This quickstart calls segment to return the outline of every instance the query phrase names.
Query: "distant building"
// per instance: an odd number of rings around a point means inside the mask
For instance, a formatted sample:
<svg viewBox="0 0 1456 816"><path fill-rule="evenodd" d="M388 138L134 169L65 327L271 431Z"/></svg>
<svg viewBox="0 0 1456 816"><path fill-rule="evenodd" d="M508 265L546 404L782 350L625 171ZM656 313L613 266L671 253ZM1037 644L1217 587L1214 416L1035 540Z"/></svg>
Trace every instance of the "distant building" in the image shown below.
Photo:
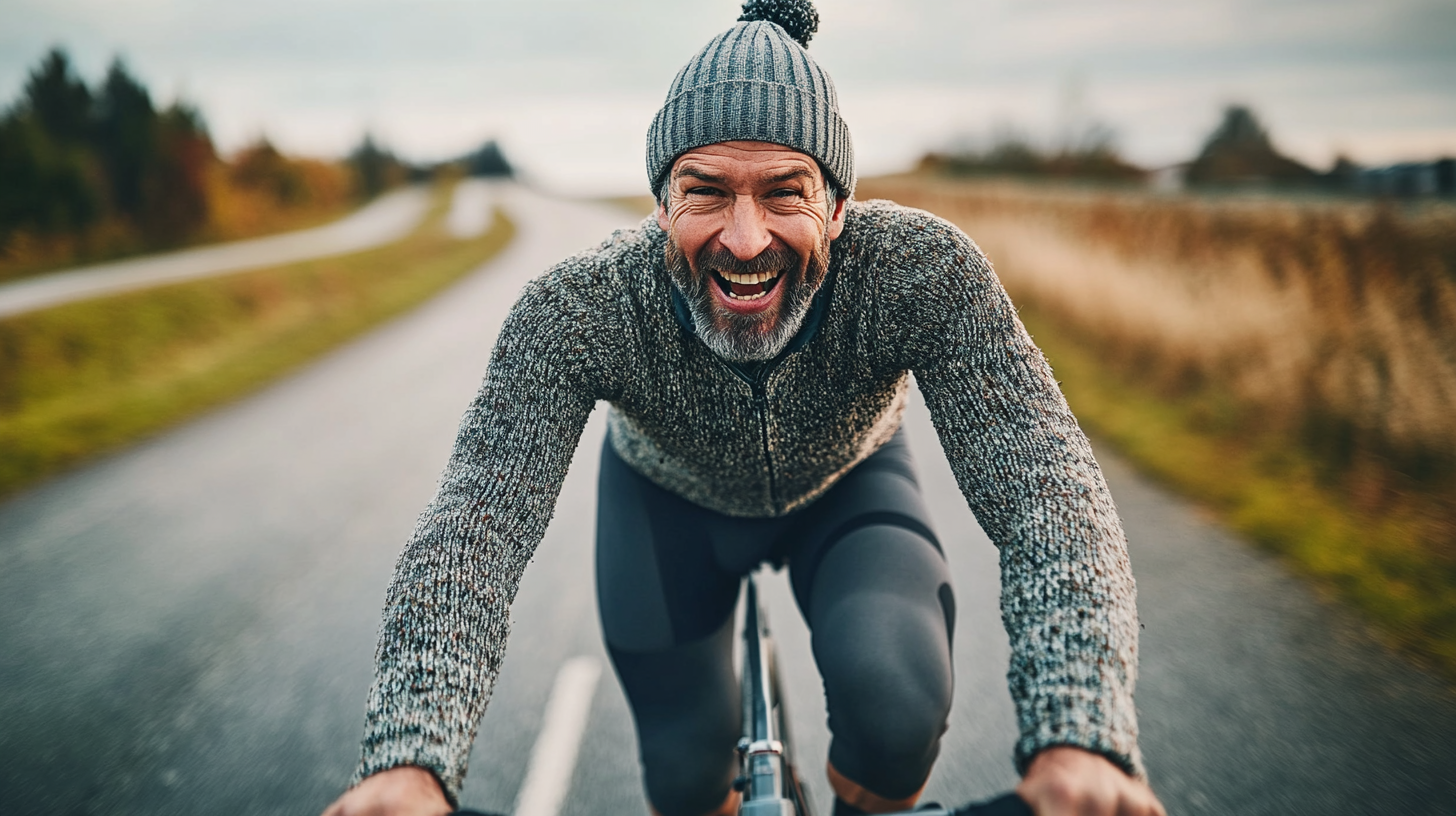
<svg viewBox="0 0 1456 816"><path fill-rule="evenodd" d="M1148 187L1156 192L1167 193L1180 192L1187 188L1187 171L1192 162L1182 162L1153 168L1148 171L1147 180Z"/></svg>
<svg viewBox="0 0 1456 816"><path fill-rule="evenodd" d="M1360 167L1352 164L1342 168L1337 164L1338 176L1333 170L1332 175L1339 186L1347 190L1367 195L1402 198L1439 197L1456 197L1456 159L1448 157L1426 162L1404 162L1382 167Z"/></svg>

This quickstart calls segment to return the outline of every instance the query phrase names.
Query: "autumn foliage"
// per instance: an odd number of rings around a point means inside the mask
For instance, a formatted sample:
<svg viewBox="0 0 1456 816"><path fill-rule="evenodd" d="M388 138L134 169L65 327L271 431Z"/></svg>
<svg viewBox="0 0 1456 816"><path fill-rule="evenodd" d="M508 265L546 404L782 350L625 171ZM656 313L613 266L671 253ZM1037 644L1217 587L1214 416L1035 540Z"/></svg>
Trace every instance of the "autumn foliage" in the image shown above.
<svg viewBox="0 0 1456 816"><path fill-rule="evenodd" d="M118 59L94 89L78 77L64 52L55 48L33 70L19 100L0 116L0 281L54 267L199 242L243 237L297 226L333 215L366 193L378 192L378 183L366 191L350 163L286 158L264 139L228 159L219 156L198 110L182 101L161 107Z"/></svg>

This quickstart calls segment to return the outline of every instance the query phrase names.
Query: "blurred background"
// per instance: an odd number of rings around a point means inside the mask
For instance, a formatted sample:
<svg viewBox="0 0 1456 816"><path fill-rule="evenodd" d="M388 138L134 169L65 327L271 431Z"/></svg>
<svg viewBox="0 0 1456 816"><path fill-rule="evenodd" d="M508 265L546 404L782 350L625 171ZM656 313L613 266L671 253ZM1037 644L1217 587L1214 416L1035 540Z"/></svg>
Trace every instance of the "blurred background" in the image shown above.
<svg viewBox="0 0 1456 816"><path fill-rule="evenodd" d="M1403 0L1375 5L1347 0L1193 0L1173 5L1148 2L886 2L827 0L812 52L836 80L864 176L908 169L926 152L1013 131L1048 149L1093 136L1110 139L1128 160L1149 169L1191 160L1231 103L1250 106L1290 156L1322 172L1340 155L1369 167L1450 154L1456 111L1451 94L1453 10L1440 0ZM639 192L642 135L681 59L736 14L736 2L601 2L553 0L531 3L368 0L364 2L54 2L7 0L0 42L0 95L14 101L50 46L67 50L78 76L94 86L118 57L161 105L182 99L201 111L217 149L227 156L265 137L290 155L342 156L367 133L413 162L459 157L494 135L521 166L550 187L595 194Z"/></svg>
<svg viewBox="0 0 1456 816"><path fill-rule="evenodd" d="M0 0L0 812L296 812L320 809L343 785L353 760L379 602L394 557L445 458L455 422L485 366L495 331L524 280L649 213L643 137L676 70L739 14L735 0L416 0ZM1172 813L1443 813L1456 796L1456 252L1456 5L1446 0L1108 0L819 0L822 23L809 51L835 80L862 177L856 198L888 198L951 219L985 249L1095 444L1124 516L1142 593L1144 749ZM590 600L590 455L568 482L569 518L557 521L523 593L517 642L483 732L468 802L510 811L560 662L579 652L601 657ZM963 691L935 794L952 800L1013 785L993 553L964 554L957 582L982 594L963 606L957 672ZM625 708L605 682L563 812L641 811ZM933 430L915 408L940 524L982 542L934 448ZM812 703L797 710L812 751L825 736ZM804 696L819 694L810 661L796 669Z"/></svg>

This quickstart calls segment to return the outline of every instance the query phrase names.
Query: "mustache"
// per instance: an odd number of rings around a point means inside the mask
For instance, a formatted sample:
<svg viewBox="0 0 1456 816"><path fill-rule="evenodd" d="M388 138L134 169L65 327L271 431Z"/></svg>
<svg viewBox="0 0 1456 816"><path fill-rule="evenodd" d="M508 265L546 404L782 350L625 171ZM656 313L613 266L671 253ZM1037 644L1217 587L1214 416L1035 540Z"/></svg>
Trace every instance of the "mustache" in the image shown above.
<svg viewBox="0 0 1456 816"><path fill-rule="evenodd" d="M715 271L725 271L736 274L755 274L763 272L778 271L795 272L799 270L802 260L799 253L781 244L773 244L751 259L745 260L739 259L730 251L723 247L705 248L698 253L697 265L700 270Z"/></svg>

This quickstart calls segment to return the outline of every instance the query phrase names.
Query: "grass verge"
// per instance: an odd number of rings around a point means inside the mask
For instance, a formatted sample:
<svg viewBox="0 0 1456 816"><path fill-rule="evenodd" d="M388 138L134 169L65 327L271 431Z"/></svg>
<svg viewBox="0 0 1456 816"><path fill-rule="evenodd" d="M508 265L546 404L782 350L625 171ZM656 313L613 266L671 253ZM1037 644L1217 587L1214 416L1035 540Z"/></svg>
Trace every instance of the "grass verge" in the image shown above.
<svg viewBox="0 0 1456 816"><path fill-rule="evenodd" d="M461 241L448 236L440 225L449 202L448 187L441 187L432 210L419 229L401 242L357 253L261 269L69 304L0 320L0 496L7 495L82 460L138 440L259 387L370 328L417 305L501 250L515 233L512 223L498 210L488 231L476 238Z"/></svg>
<svg viewBox="0 0 1456 816"><path fill-rule="evenodd" d="M1262 547L1279 554L1322 589L1355 605L1389 644L1452 679L1456 679L1456 566L1429 549L1434 521L1420 511L1422 496L1403 506L1364 512L1329 484L1320 462L1302 453L1298 444L1274 434L1250 435L1217 418L1228 414L1228 400L1209 390L1175 401L1102 363L1093 348L1032 308L1022 307L1021 317L1051 362L1075 415L1091 434L1109 442L1144 471L1216 511L1230 526Z"/></svg>

